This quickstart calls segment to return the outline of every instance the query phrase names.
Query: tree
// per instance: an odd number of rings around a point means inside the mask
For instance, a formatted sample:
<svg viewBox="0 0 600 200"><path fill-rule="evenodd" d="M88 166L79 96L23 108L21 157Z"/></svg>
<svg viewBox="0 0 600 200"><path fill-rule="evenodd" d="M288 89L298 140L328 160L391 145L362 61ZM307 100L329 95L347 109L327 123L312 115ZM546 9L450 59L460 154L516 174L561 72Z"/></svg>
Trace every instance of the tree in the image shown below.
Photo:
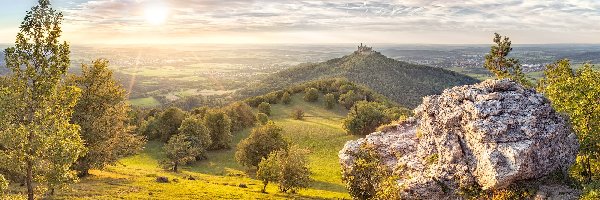
<svg viewBox="0 0 600 200"><path fill-rule="evenodd" d="M521 66L518 59L512 58L507 58L508 54L512 51L511 42L508 37L503 37L496 33L493 40L496 45L491 47L490 51L485 57L485 62L484 67L493 73L496 77L500 79L509 78L525 86L532 86L532 84L526 79L525 75L522 71Z"/></svg>
<svg viewBox="0 0 600 200"><path fill-rule="evenodd" d="M330 93L329 93L324 96L326 108L329 109L333 109L336 103L336 100L334 95Z"/></svg>
<svg viewBox="0 0 600 200"><path fill-rule="evenodd" d="M381 103L375 102L360 101L356 103L348 114L347 117L343 122L343 126L346 131L351 134L366 135L376 130L377 127L390 121L387 117L384 112L385 108Z"/></svg>
<svg viewBox="0 0 600 200"><path fill-rule="evenodd" d="M279 186L279 190L282 192L286 192L290 191L294 194L298 189L307 187L310 181L310 172L308 166L308 161L306 157L306 150L300 149L296 146L292 146L289 150L280 150L276 152L279 164L279 169L280 175L278 180Z"/></svg>
<svg viewBox="0 0 600 200"><path fill-rule="evenodd" d="M206 151L212 142L209 132L208 128L205 126L203 121L194 116L189 116L182 122L181 126L178 130L179 133L185 136L190 143L192 147L196 148L198 151L198 157L196 157L196 161L199 157L203 157Z"/></svg>
<svg viewBox="0 0 600 200"><path fill-rule="evenodd" d="M60 44L58 40L62 33L60 26L64 15L51 8L48 0L39 0L37 5L29 11L20 26L21 32L17 34L15 46L5 49L5 64L11 72L8 76L7 87L0 88L0 148L0 160L7 160L11 161L0 163L1 169L23 176L27 189L28 199L34 199L34 187L42 187L45 183L50 190L50 194L57 188L77 179L70 167L86 151L79 133L79 126L70 122L73 110L81 91L77 87L63 85L62 80L70 64L69 53L69 45L65 42ZM33 183L37 180L40 184Z"/></svg>
<svg viewBox="0 0 600 200"><path fill-rule="evenodd" d="M253 129L249 137L243 140L238 144L237 149L235 156L236 160L241 164L248 167L257 167L262 158L266 158L271 152L281 149L286 149L288 144L283 138L282 133L283 129L272 122L268 122L267 124Z"/></svg>
<svg viewBox="0 0 600 200"><path fill-rule="evenodd" d="M200 150L192 145L192 143L186 135L180 134L176 134L170 138L168 142L164 145L164 150L166 154L167 160L163 160L161 163L163 167L171 169L175 172L178 172L178 165L184 165L192 161L194 161L197 156L200 155Z"/></svg>
<svg viewBox="0 0 600 200"><path fill-rule="evenodd" d="M571 68L569 60L563 59L553 64L547 65L545 71L545 78L539 81L539 89L544 95L550 99L554 108L559 112L566 113L569 117L574 130L578 135L580 146L580 150L576 164L579 168L580 174L590 181L595 173L592 166L593 161L597 162L600 157L600 72L593 70L588 63L575 72Z"/></svg>
<svg viewBox="0 0 600 200"><path fill-rule="evenodd" d="M236 132L252 126L256 123L257 120L253 112L252 113L252 109L248 104L241 102L236 102L224 108L225 111L232 121L232 132Z"/></svg>
<svg viewBox="0 0 600 200"><path fill-rule="evenodd" d="M302 120L304 118L304 114L305 114L303 110L298 108L296 110L295 108L293 112L292 113L292 117L297 120Z"/></svg>
<svg viewBox="0 0 600 200"><path fill-rule="evenodd" d="M346 187L353 199L396 199L394 198L383 198L380 196L390 196L384 187L387 186L386 181L387 183L386 177L390 177L391 173L385 169L385 165L381 163L380 157L372 146L364 144L360 146L361 150L355 152L352 156L355 158L354 163L352 168L346 168L342 175L342 180L346 183ZM397 189L390 191L393 193L397 193Z"/></svg>
<svg viewBox="0 0 600 200"><path fill-rule="evenodd" d="M257 118L260 123L260 124L264 125L268 123L269 119L267 115L263 113L258 113L257 116Z"/></svg>
<svg viewBox="0 0 600 200"><path fill-rule="evenodd" d="M257 179L262 180L263 184L263 188L262 188L261 192L266 193L266 188L269 182L274 182L278 181L279 177L279 169L277 161L275 154L271 153L267 158L262 158L259 164L258 165L258 169L256 173L256 175Z"/></svg>
<svg viewBox="0 0 600 200"><path fill-rule="evenodd" d="M259 104L258 109L259 112L262 113L266 114L268 116L272 115L271 114L271 108L270 104L266 102L263 102Z"/></svg>
<svg viewBox="0 0 600 200"><path fill-rule="evenodd" d="M233 137L231 131L231 121L227 115L223 112L218 110L211 110L206 113L204 118L204 122L209 131L211 138L212 142L208 149L211 150L226 149L230 148L230 144Z"/></svg>
<svg viewBox="0 0 600 200"><path fill-rule="evenodd" d="M78 172L80 176L87 176L90 168L102 168L107 165L115 163L119 159L136 153L142 149L144 143L142 138L134 134L132 129L128 123L128 113L130 110L126 97L126 91L113 79L112 72L108 67L108 61L104 60L97 60L92 63L92 66L82 65L82 76L70 76L70 81L78 87L82 89L82 95L76 105L72 118L72 122L81 126L81 137L85 140L87 149L87 154L79 159L74 167Z"/></svg>
<svg viewBox="0 0 600 200"><path fill-rule="evenodd" d="M283 93L281 100L282 103L286 104L290 104L291 102L291 97L290 93L286 91L286 92Z"/></svg>
<svg viewBox="0 0 600 200"><path fill-rule="evenodd" d="M158 134L153 138L157 138L164 142L168 141L171 136L177 134L182 122L186 117L186 113L180 109L175 107L170 107L160 114L157 119L157 130L156 134Z"/></svg>
<svg viewBox="0 0 600 200"><path fill-rule="evenodd" d="M316 102L318 100L319 96L319 91L315 88L306 88L305 92L304 99L306 102Z"/></svg>
<svg viewBox="0 0 600 200"><path fill-rule="evenodd" d="M356 93L354 90L347 91L349 92L340 95L338 102L347 109L349 109L357 102L365 99L364 96L361 95Z"/></svg>

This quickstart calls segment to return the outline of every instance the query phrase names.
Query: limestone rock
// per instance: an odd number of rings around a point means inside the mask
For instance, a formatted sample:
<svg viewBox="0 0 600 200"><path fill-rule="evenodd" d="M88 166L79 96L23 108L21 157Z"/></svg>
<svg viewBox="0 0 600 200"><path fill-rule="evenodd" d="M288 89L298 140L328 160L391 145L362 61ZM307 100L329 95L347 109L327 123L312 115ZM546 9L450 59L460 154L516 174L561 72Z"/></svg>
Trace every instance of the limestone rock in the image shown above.
<svg viewBox="0 0 600 200"><path fill-rule="evenodd" d="M404 198L427 199L435 198L446 199L460 198L457 193L461 187L477 185L485 189L500 189L520 180L539 178L557 170L565 170L573 163L578 150L577 136L572 132L566 120L552 109L549 101L544 96L504 78L504 80L489 80L473 85L460 86L445 90L441 95L428 96L423 99L423 103L414 110L415 117L397 126L397 130L373 133L360 140L347 142L339 154L344 176L351 175L355 152L362 151L361 145L366 144L373 147L387 168L400 176L398 183L400 189L399 193Z"/></svg>

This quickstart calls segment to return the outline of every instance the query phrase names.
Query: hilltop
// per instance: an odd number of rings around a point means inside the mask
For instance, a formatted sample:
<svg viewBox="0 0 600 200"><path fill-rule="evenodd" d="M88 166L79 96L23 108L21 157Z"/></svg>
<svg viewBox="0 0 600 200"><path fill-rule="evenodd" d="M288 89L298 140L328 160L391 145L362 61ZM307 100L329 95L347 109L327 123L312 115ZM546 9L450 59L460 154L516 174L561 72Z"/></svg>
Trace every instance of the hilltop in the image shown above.
<svg viewBox="0 0 600 200"><path fill-rule="evenodd" d="M349 55L319 63L303 64L269 75L259 82L237 92L237 95L244 97L254 96L285 88L289 86L313 80L327 78L345 78L352 82L364 85L402 105L408 107L413 108L420 102L422 97L429 95L441 93L446 88L454 86L477 83L479 81L474 78L444 69L431 67L423 65L418 65L392 59L385 56L369 47L360 45L358 50Z"/></svg>

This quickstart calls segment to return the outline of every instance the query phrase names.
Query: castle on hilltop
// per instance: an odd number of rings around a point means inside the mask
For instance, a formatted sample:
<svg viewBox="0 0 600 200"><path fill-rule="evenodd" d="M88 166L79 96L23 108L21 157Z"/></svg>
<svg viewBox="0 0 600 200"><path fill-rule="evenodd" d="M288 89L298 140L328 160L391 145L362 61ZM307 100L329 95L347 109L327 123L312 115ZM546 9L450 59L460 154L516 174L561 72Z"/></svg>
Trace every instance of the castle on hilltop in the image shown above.
<svg viewBox="0 0 600 200"><path fill-rule="evenodd" d="M372 48L373 47L364 46L362 42L359 47L358 45L358 49L359 50L355 51L355 53L363 55L369 55L373 53L374 52Z"/></svg>

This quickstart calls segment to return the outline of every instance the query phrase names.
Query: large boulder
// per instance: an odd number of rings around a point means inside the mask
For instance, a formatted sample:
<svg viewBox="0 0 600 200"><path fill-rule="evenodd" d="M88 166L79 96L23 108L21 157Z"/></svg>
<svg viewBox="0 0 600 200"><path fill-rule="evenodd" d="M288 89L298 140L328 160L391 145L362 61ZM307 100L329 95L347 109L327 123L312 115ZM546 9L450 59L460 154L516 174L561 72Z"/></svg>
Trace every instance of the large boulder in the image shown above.
<svg viewBox="0 0 600 200"><path fill-rule="evenodd" d="M572 132L566 120L552 109L549 101L545 97L510 80L503 80L489 80L473 85L460 86L445 90L441 95L428 96L423 99L423 103L414 110L415 116L390 131L373 133L362 139L347 142L339 154L344 178L353 176L355 155L362 151L367 151L366 145L379 156L380 164L400 178L397 182L400 196L404 198L425 199L453 199L462 198L458 194L461 189L475 186L484 189L502 189L517 181L539 178L559 170L565 170L573 163L578 150L577 136Z"/></svg>

